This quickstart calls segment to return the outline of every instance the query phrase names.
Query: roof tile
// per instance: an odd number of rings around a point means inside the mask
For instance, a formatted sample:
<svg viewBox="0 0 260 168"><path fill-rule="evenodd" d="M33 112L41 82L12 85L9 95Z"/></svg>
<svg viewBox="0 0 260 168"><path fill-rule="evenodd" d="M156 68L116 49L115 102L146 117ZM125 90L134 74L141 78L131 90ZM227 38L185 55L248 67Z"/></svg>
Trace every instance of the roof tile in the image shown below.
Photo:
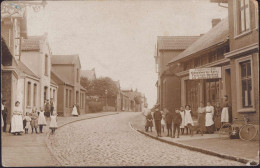
<svg viewBox="0 0 260 168"><path fill-rule="evenodd" d="M158 41L158 50L183 50L185 49L197 40L200 36L159 36L157 37Z"/></svg>

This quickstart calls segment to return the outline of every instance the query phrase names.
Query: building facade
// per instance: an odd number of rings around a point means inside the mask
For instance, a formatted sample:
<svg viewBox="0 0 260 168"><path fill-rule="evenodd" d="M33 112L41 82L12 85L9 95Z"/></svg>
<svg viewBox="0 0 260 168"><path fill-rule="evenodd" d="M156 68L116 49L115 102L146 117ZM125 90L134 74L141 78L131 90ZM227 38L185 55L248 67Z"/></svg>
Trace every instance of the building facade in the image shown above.
<svg viewBox="0 0 260 168"><path fill-rule="evenodd" d="M157 87L157 101L160 105L160 109L166 108L171 111L174 111L174 109L180 107L181 103L179 97L175 95L180 95L181 90L179 89L181 88L180 83L181 85L180 80L171 70L168 65L169 61L178 55L199 38L199 36L161 36L157 37L157 44L155 49L155 53L154 55L156 63L156 71L158 74L158 81L156 85Z"/></svg>
<svg viewBox="0 0 260 168"><path fill-rule="evenodd" d="M54 82L58 84L59 90L58 88L57 103L58 103L57 107L57 111L60 115L65 116L71 116L72 109L74 104L78 105L80 110L79 114L85 114L85 103L86 91L80 84L80 71L81 67L80 60L78 55L53 55L51 59L51 65L52 69L51 74L51 78Z"/></svg>
<svg viewBox="0 0 260 168"><path fill-rule="evenodd" d="M249 122L255 125L259 128L259 18L259 14L257 1L249 0L229 0L228 3L229 27L230 45L230 52L226 53L225 56L226 59L230 60L230 64L229 68L231 72L230 76L231 82L231 88L232 110L232 116L239 119L236 122L242 123L243 115L249 118Z"/></svg>

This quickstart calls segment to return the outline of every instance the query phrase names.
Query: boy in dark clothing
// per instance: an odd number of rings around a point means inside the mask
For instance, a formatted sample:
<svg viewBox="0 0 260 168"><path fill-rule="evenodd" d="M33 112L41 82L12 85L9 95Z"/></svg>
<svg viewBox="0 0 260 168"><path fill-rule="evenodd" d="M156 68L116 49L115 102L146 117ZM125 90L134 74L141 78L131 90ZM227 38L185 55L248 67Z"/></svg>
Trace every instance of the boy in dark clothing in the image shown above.
<svg viewBox="0 0 260 168"><path fill-rule="evenodd" d="M154 113L153 116L155 124L156 132L157 130L157 135L158 137L161 136L161 125L162 115L158 108L156 108Z"/></svg>
<svg viewBox="0 0 260 168"><path fill-rule="evenodd" d="M167 131L168 132L167 136L172 136L172 128L173 114L172 113L168 111L169 110L165 108L166 113L165 116L166 125Z"/></svg>
<svg viewBox="0 0 260 168"><path fill-rule="evenodd" d="M179 138L180 128L180 126L182 122L182 118L179 111L177 110L176 112L173 120L174 124L173 130L173 134L172 138L175 138L176 128L177 130L177 138Z"/></svg>

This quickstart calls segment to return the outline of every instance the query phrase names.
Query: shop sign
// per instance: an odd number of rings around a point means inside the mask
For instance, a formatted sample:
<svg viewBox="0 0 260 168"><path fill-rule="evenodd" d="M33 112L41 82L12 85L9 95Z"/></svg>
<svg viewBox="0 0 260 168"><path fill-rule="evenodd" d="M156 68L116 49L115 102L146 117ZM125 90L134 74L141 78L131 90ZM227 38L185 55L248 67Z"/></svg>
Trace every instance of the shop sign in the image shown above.
<svg viewBox="0 0 260 168"><path fill-rule="evenodd" d="M191 69L189 71L189 78L190 80L199 79L212 79L221 78L221 67L213 67L209 68L205 68Z"/></svg>

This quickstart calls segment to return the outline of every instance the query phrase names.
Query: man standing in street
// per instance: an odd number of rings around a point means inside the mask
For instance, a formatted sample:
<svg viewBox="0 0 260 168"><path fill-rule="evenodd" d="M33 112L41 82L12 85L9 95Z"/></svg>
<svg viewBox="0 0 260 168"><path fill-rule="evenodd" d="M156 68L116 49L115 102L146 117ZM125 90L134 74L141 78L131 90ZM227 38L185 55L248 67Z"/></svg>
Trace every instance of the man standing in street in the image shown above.
<svg viewBox="0 0 260 168"><path fill-rule="evenodd" d="M161 137L161 125L162 115L158 108L158 106L155 110L154 114L153 115L154 120L155 124L155 126L157 133L157 137Z"/></svg>
<svg viewBox="0 0 260 168"><path fill-rule="evenodd" d="M167 131L167 133L168 131L167 136L170 136L171 138L172 134L172 126L173 118L173 114L170 112L169 111L167 108L164 108L165 114L166 125Z"/></svg>

